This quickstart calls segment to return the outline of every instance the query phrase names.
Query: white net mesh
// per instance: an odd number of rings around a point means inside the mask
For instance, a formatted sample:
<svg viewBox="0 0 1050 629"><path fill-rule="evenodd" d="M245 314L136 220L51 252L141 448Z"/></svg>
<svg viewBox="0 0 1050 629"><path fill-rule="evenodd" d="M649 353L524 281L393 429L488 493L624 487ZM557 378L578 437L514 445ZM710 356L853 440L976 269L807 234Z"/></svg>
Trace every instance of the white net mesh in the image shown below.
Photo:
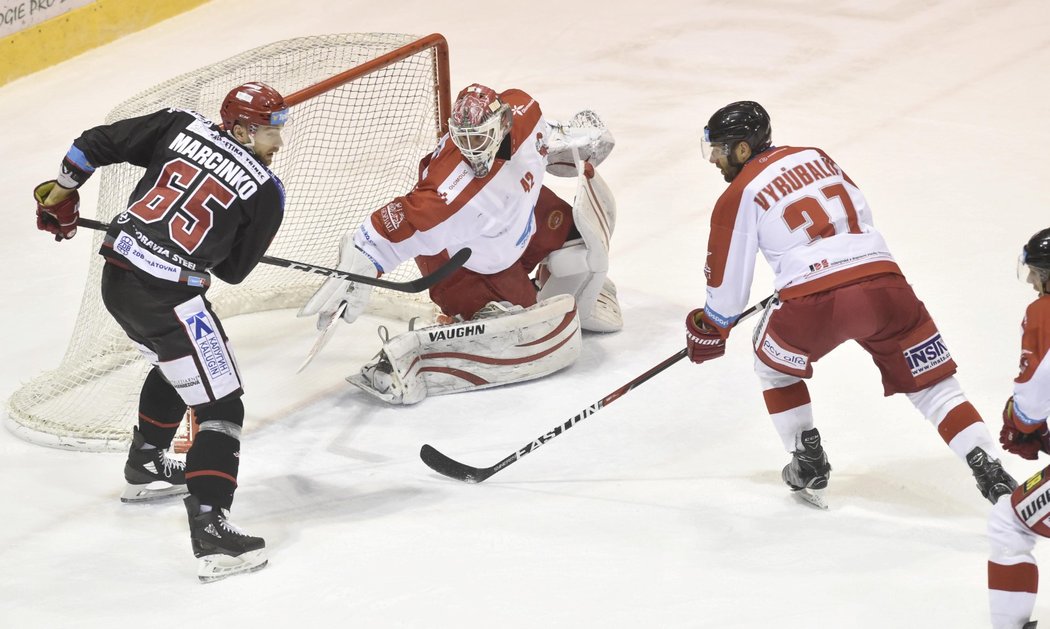
<svg viewBox="0 0 1050 629"><path fill-rule="evenodd" d="M162 83L113 109L106 123L174 106L196 111L218 121L218 108L229 89L249 81L263 81L284 94L291 108L292 143L277 154L272 168L287 186L286 214L282 226L267 254L334 268L338 261L338 243L343 233L390 199L411 189L417 178L419 159L432 149L442 130L440 111L447 111L447 89L437 89L447 75L447 56L414 35L368 33L306 37L269 44ZM8 426L18 435L34 443L80 450L117 450L126 448L137 416L138 391L149 367L106 311L98 291L103 258L93 252L86 287L69 347L60 365L23 385L9 400ZM259 265L246 281L236 286L217 281L207 294L220 317L302 305L325 278L270 265ZM101 168L98 219L107 222L123 210L142 169L124 164ZM377 290L373 291L372 310L403 319L433 311L427 297ZM330 89L326 80L403 47L409 56ZM414 264L408 263L383 278L402 281L419 276ZM96 252L102 233L94 232Z"/></svg>

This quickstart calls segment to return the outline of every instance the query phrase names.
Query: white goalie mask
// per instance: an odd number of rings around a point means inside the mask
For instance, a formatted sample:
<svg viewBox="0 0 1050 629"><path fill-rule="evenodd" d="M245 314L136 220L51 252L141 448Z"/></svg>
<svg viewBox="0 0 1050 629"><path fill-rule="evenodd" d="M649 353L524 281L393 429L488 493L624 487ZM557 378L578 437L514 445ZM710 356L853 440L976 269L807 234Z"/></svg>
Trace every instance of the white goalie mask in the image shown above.
<svg viewBox="0 0 1050 629"><path fill-rule="evenodd" d="M510 108L499 100L498 95L490 88L477 84L472 84L461 91L455 102L449 122L450 138L473 169L475 177L485 177L489 172L502 142L510 129L512 116Z"/></svg>

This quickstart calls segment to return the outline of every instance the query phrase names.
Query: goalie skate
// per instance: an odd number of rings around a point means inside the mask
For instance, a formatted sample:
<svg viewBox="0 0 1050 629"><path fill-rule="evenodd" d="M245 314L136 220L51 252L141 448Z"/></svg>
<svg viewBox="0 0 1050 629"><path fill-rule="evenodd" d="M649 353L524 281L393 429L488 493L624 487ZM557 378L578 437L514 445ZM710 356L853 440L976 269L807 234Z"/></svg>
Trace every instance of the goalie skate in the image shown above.
<svg viewBox="0 0 1050 629"><path fill-rule="evenodd" d="M819 433L816 428L801 432L802 449L793 452L791 462L783 468L782 478L797 498L812 506L824 510L829 509L824 495L829 481L831 468L821 443Z"/></svg>
<svg viewBox="0 0 1050 629"><path fill-rule="evenodd" d="M268 562L265 549L265 541L261 538L248 535L229 521L229 512L225 509L214 509L206 513L201 513L199 500L191 495L185 499L190 528L191 540L194 554L198 559L198 579L203 583L211 583L237 574L255 572L265 567Z"/></svg>
<svg viewBox="0 0 1050 629"><path fill-rule="evenodd" d="M144 438L137 427L133 428L133 437L124 471L127 484L120 498L123 503L146 502L164 498L183 495L188 492L185 479L185 462L167 457L167 451L156 448L143 450Z"/></svg>

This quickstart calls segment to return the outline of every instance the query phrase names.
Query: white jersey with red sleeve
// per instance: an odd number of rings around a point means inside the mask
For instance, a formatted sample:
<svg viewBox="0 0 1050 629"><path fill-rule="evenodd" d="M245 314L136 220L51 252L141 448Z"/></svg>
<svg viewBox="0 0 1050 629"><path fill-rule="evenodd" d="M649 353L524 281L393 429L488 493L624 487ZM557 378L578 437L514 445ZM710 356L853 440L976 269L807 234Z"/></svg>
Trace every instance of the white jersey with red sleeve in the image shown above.
<svg viewBox="0 0 1050 629"><path fill-rule="evenodd" d="M712 322L724 329L732 325L747 305L758 251L762 253L775 273L774 283L782 301L829 289L872 275L900 272L881 234L874 228L870 209L862 193L838 165L819 148L772 147L748 161L718 200L712 213L705 273L707 284L705 312Z"/></svg>
<svg viewBox="0 0 1050 629"><path fill-rule="evenodd" d="M1050 350L1050 295L1043 295L1028 306L1022 325L1022 353L1020 363L1020 372L1015 381L1013 396L1014 414L1021 430L1027 432L1034 431L1045 423L1050 412L1050 361L1044 360Z"/></svg>
<svg viewBox="0 0 1050 629"><path fill-rule="evenodd" d="M506 146L502 147L488 174L478 179L447 133L443 136L413 190L376 211L357 229L354 244L374 260L382 271L389 271L405 261L420 255L434 255L446 250L452 254L465 246L473 252L464 267L481 274L492 274L506 269L520 258L535 231L534 209L541 187L546 166L547 125L537 102L520 90L508 90L500 94L501 101L510 106L513 114L510 135L510 156L505 155Z"/></svg>

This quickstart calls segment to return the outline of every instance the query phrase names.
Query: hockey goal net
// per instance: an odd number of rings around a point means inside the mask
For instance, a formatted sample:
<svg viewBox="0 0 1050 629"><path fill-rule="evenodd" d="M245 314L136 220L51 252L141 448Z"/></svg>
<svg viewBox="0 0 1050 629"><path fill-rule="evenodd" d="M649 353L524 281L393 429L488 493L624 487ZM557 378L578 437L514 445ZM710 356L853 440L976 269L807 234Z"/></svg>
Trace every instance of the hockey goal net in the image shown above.
<svg viewBox="0 0 1050 629"><path fill-rule="evenodd" d="M196 111L218 121L218 108L229 89L248 81L263 81L283 93L290 108L292 142L278 153L272 167L288 188L285 219L267 254L330 267L337 265L340 236L390 199L411 189L417 178L419 161L445 132L450 104L447 43L441 35L422 37L399 34L360 33L299 38L270 44L164 82L116 107L106 118L106 123L174 106ZM44 445L90 451L126 449L131 427L137 420L138 392L149 366L104 309L98 290L103 259L96 253L103 234L95 232L87 283L72 337L61 364L24 384L8 401L8 427L26 440ZM325 278L270 265L259 265L246 281L236 286L217 281L207 294L221 317L273 309L300 307ZM107 222L123 210L142 169L125 164L99 169L98 219ZM426 297L375 290L371 306L372 312L407 319L433 310ZM419 275L410 262L383 277L403 282Z"/></svg>

